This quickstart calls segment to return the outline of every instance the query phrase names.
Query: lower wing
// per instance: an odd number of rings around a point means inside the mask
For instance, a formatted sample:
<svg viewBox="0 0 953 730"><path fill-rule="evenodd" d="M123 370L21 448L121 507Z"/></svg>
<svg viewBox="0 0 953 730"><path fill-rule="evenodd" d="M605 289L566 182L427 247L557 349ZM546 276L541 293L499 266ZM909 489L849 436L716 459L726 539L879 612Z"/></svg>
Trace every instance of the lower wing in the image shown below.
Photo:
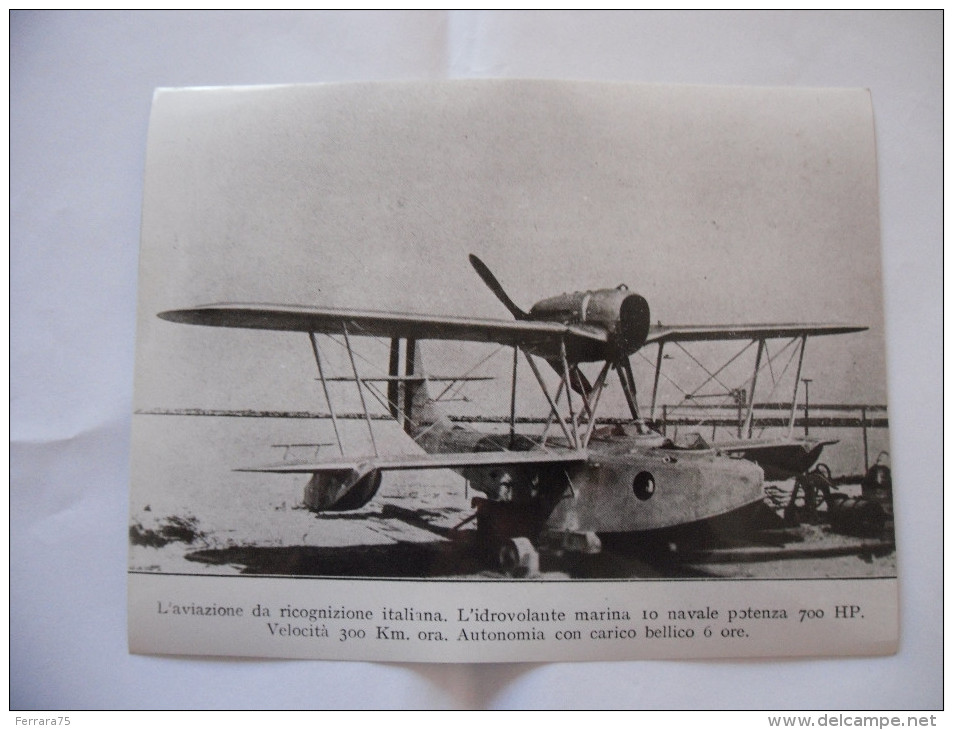
<svg viewBox="0 0 953 730"><path fill-rule="evenodd" d="M552 452L540 450L518 452L512 451L461 453L418 454L370 457L352 460L345 459L323 462L289 462L266 466L240 469L236 471L284 474L312 474L305 493L305 502L310 509L317 511L346 511L360 508L371 500L379 489L382 471L403 470L485 468L520 465L550 465L578 463L587 460L587 452L581 450Z"/></svg>

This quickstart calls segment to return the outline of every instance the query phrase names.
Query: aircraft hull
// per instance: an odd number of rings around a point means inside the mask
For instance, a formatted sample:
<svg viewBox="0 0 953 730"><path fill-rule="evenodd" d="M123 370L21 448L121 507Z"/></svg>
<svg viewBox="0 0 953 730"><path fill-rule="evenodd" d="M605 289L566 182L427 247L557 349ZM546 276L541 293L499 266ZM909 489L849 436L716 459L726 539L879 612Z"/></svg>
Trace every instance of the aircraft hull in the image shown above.
<svg viewBox="0 0 953 730"><path fill-rule="evenodd" d="M710 451L697 452L662 449L638 449L622 454L616 450L602 453L592 449L590 461L569 469L568 476L571 486L556 504L546 520L546 529L562 532L641 532L671 528L727 514L763 500L763 472L758 466L744 460L727 458Z"/></svg>
<svg viewBox="0 0 953 730"><path fill-rule="evenodd" d="M582 533L647 532L686 525L727 514L764 500L764 471L756 464L742 458L733 458L711 449L678 449L664 446L664 439L657 434L644 436L601 433L589 441L587 460L566 464L475 467L459 470L473 489L486 495L503 512L524 512L526 524L554 533ZM470 428L430 422L426 435L417 442L431 453L501 451L508 445L519 451L535 448L534 439L517 434L515 438L488 435Z"/></svg>

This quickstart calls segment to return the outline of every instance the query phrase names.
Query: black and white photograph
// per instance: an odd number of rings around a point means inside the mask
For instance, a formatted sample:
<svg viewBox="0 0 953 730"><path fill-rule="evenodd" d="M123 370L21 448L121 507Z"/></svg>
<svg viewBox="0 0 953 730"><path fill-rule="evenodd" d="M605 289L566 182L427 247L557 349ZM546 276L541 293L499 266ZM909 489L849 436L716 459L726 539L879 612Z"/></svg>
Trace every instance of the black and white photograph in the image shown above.
<svg viewBox="0 0 953 730"><path fill-rule="evenodd" d="M130 531L130 573L456 581L831 580L896 578L885 372L875 155L870 99L864 90L737 89L527 81L477 81L157 91L150 130L143 223Z"/></svg>
<svg viewBox="0 0 953 730"><path fill-rule="evenodd" d="M751 723L820 725L844 717L926 724L942 705L943 537L943 11L44 11L10 11L10 706L21 725L95 709L516 709L755 710Z"/></svg>
<svg viewBox="0 0 953 730"><path fill-rule="evenodd" d="M410 577L839 577L895 575L872 122L865 92L757 91L521 82L474 82L159 92L150 147L144 240L131 561L134 570Z"/></svg>

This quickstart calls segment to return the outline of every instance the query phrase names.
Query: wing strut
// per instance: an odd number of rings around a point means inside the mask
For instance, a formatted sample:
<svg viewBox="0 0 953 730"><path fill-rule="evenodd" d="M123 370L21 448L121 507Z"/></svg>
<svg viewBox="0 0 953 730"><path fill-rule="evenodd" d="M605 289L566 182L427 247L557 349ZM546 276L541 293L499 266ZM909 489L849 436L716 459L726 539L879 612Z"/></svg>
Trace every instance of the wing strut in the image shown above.
<svg viewBox="0 0 953 730"><path fill-rule="evenodd" d="M400 422L401 413L399 407L399 394L401 386L399 369L400 351L400 338L392 337L390 343L388 370L387 395L387 405L390 413L394 420Z"/></svg>
<svg viewBox="0 0 953 730"><path fill-rule="evenodd" d="M510 449L514 449L516 434L516 398L517 378L518 354L518 348L514 347L513 350L512 376L511 392L510 415Z"/></svg>
<svg viewBox="0 0 953 730"><path fill-rule="evenodd" d="M582 408L576 419L577 426L585 415L587 426L586 430L580 433L581 444L580 448L586 448L596 426L596 414L609 372L613 365L611 361L606 360L596 381L589 388L589 395L581 394ZM548 416L541 438L541 443L544 447L547 437L555 419L552 411ZM566 385L566 380L561 377L554 400L557 407Z"/></svg>
<svg viewBox="0 0 953 730"><path fill-rule="evenodd" d="M412 417L413 411L413 401L416 389L420 384L409 379L413 376L419 375L416 371L417 351L417 342L415 338L409 337L405 339L404 372L408 379L403 385L403 407L402 416L405 431L409 436L414 426Z"/></svg>
<svg viewBox="0 0 953 730"><path fill-rule="evenodd" d="M548 414L547 419L541 438L541 443L545 448L546 441L554 421L554 415L552 411ZM555 395L554 401L557 406L560 400L564 386L564 382L561 378Z"/></svg>
<svg viewBox="0 0 953 730"><path fill-rule="evenodd" d="M620 356L616 363L616 367L625 396L630 409L632 418L638 420L640 417L636 397L636 387L634 377L629 360L624 356Z"/></svg>
<svg viewBox="0 0 953 730"><path fill-rule="evenodd" d="M592 401L591 408L587 402L587 409L589 413L589 422L583 440L582 448L587 448L590 440L596 427L596 421L595 416L611 364L608 359L604 364L590 394Z"/></svg>
<svg viewBox="0 0 953 730"><path fill-rule="evenodd" d="M346 322L342 321L342 329L346 345L361 403L375 456L379 456L370 415L368 411L364 394L364 386L358 373Z"/></svg>
<svg viewBox="0 0 953 730"><path fill-rule="evenodd" d="M575 443L562 417L559 413L555 402L550 394L540 373L538 368L529 353L524 350L522 351L529 364L550 406L552 414L559 425L569 443ZM561 380L561 389L564 381Z"/></svg>
<svg viewBox="0 0 953 730"><path fill-rule="evenodd" d="M317 338L315 332L309 332L309 336L321 383L329 410L338 447L342 456L346 456L339 430L335 411L332 400L330 397L321 361L320 352L317 342Z"/></svg>
<svg viewBox="0 0 953 730"><path fill-rule="evenodd" d="M760 368L761 359L765 348L765 339L759 339L751 386L751 390L749 396L749 404L747 413L743 428L743 431L747 431L747 437L751 439L753 431L753 414L757 381Z"/></svg>
<svg viewBox="0 0 953 730"><path fill-rule="evenodd" d="M790 416L789 423L789 437L793 436L793 432L795 423L798 394L798 392L807 337L805 334L801 339L800 349L798 363L795 377Z"/></svg>
<svg viewBox="0 0 953 730"><path fill-rule="evenodd" d="M664 341L659 341L656 362L650 411L650 420L654 420L659 380L663 359Z"/></svg>
<svg viewBox="0 0 953 730"><path fill-rule="evenodd" d="M568 406L573 448L580 449L577 421L573 406L572 391L569 367L566 352L565 339L560 339L560 355L562 367L562 376L564 380Z"/></svg>

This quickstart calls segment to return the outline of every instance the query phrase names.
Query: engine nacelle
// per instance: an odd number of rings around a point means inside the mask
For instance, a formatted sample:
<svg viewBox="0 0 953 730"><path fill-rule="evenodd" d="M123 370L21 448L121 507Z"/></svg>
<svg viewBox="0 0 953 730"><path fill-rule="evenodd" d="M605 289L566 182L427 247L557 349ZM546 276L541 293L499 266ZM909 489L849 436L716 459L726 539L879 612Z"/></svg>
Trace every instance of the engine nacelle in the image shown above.
<svg viewBox="0 0 953 730"><path fill-rule="evenodd" d="M563 294L537 302L529 312L532 319L578 325L582 324L600 327L608 332L611 352L605 355L611 358L621 355L630 355L643 346L649 333L650 323L650 312L648 303L644 297L629 291L624 284L616 288Z"/></svg>

